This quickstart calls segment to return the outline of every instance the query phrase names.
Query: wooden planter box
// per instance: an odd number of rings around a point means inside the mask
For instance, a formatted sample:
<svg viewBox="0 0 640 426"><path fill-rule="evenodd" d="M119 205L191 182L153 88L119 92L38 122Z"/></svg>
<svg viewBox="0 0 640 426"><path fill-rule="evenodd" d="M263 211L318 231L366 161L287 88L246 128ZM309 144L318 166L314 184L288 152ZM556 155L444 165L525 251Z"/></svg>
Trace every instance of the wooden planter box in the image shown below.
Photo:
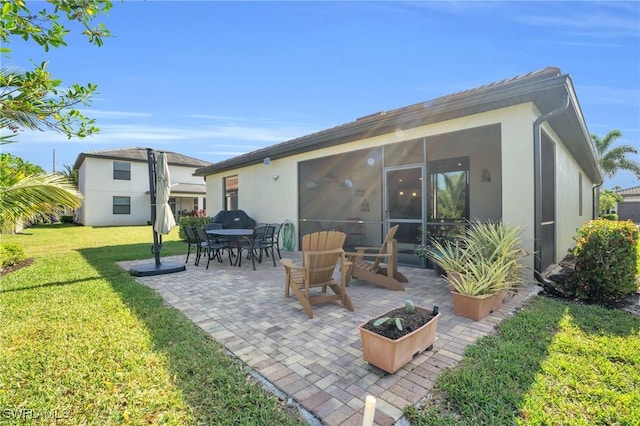
<svg viewBox="0 0 640 426"><path fill-rule="evenodd" d="M505 296L505 292L504 291L496 293L492 295L480 296L470 296L451 291L451 293L453 300L453 306L455 315L466 317L477 321L485 317L502 306L502 302Z"/></svg>
<svg viewBox="0 0 640 426"><path fill-rule="evenodd" d="M435 341L437 324L439 318L441 314L439 312L436 316L419 328L395 341L364 328L364 322L359 328L362 341L363 351L363 360L389 373L393 373L412 360L413 356L431 347ZM425 309L416 307L416 309Z"/></svg>

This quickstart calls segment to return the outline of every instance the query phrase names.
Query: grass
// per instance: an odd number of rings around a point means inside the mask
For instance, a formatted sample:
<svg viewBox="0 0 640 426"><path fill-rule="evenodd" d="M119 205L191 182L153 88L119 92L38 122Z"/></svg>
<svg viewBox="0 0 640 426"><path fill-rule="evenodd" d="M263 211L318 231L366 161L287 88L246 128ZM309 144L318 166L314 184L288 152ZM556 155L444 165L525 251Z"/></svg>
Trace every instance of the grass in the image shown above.
<svg viewBox="0 0 640 426"><path fill-rule="evenodd" d="M34 260L33 265L3 276L0 286L0 402L2 420L19 424L56 417L59 425L96 424L147 424L286 425L301 424L277 399L248 377L248 372L240 362L226 355L225 349L184 317L178 310L165 306L155 291L136 282L130 274L117 266L116 261L149 258L152 236L150 226L95 228L66 225L49 225L31 228L21 235L2 235L2 242L18 242ZM183 254L186 250L186 244L178 240L178 228L164 238L162 255Z"/></svg>
<svg viewBox="0 0 640 426"><path fill-rule="evenodd" d="M618 310L611 310L596 306L576 304L538 296L516 315L503 321L495 335L486 336L467 348L463 362L457 369L448 370L437 379L432 399L418 409L409 406L405 411L411 423L421 425L499 425L514 424L537 425L615 425L640 424L640 318Z"/></svg>

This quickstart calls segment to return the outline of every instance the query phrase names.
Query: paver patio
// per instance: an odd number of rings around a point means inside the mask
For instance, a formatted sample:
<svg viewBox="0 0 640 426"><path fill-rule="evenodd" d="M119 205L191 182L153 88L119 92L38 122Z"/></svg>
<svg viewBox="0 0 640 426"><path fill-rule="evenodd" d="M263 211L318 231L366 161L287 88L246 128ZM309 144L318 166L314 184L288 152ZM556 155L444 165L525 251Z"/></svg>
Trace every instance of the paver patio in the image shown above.
<svg viewBox="0 0 640 426"><path fill-rule="evenodd" d="M313 306L314 318L310 320L295 297L284 298L284 269L279 265L274 268L270 259L256 265L257 271L252 270L251 262L244 262L242 267L230 266L227 258L222 264L214 260L206 271L206 261L195 267L191 258L186 271L172 274L135 278L140 282L157 290L167 303L176 308L254 370L262 380L301 407L310 423L331 425L361 425L366 395L373 395L377 398L375 424L390 425L403 422L403 407L419 403L428 395L438 375L461 360L466 346L494 330L494 326L541 288L532 283L521 288L515 296L508 296L500 310L477 322L454 315L450 295L445 282L429 269L399 267L409 280L405 292L395 292L360 280L351 280L348 292L356 309L352 313L337 302ZM407 298L417 305L430 309L437 304L442 314L438 324L436 341L432 349L414 357L412 361L394 374L389 374L364 362L358 327L362 323L404 303ZM290 257L300 264L301 252L282 252L283 257ZM154 262L149 260L119 263L126 271L134 264ZM183 262L186 256L175 256L162 259Z"/></svg>

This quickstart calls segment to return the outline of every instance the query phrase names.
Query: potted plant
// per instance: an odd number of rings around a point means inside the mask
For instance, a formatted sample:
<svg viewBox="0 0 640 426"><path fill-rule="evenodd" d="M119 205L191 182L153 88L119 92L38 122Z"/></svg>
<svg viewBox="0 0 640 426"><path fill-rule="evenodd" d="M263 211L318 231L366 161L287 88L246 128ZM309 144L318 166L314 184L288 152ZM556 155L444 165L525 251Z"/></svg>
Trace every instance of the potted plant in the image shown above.
<svg viewBox="0 0 640 426"><path fill-rule="evenodd" d="M521 247L520 228L516 226L509 226L501 223L476 221L471 223L455 242L446 242L432 241L432 249L423 252L433 263L437 263L446 271L446 279L450 286L455 314L479 320L500 307L507 291L514 290L522 281L520 274L523 265L521 261L528 253Z"/></svg>
<svg viewBox="0 0 640 426"><path fill-rule="evenodd" d="M404 306L394 309L359 326L363 349L363 360L389 373L393 373L411 360L415 354L431 348L435 340L437 324L440 314L437 306L430 310L416 306L408 299Z"/></svg>

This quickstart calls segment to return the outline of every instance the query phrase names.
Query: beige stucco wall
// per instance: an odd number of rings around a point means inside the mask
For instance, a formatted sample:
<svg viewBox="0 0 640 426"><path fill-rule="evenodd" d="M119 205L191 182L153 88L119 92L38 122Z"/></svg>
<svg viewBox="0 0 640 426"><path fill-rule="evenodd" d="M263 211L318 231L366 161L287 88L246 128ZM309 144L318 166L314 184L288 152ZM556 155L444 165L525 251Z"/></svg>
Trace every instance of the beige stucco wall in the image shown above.
<svg viewBox="0 0 640 426"><path fill-rule="evenodd" d="M491 156L491 149L484 150L480 142L475 150L471 166L472 179L476 179L485 167L492 171L492 182L487 186L500 182L502 187L501 200L482 200L482 185L471 189L473 210L471 216L479 216L494 212L496 202L500 204L503 222L510 224L517 224L523 228L522 236L527 250L534 251L534 220L533 123L540 114L532 104L528 103L429 125L365 139L333 147L305 153L278 160L271 160L270 165L257 164L233 171L206 176L208 214L213 215L222 208L223 193L222 178L238 174L238 187L239 207L259 222L279 222L285 219L297 225L298 162L351 151L473 128L498 124L501 138L499 159ZM572 244L572 238L581 221L589 219L591 210L591 183L583 172L583 219L577 217L577 185L579 168L562 144L545 125L556 145L556 166L558 170L556 178L557 244L556 260L561 259ZM533 266L533 258L528 262Z"/></svg>
<svg viewBox="0 0 640 426"><path fill-rule="evenodd" d="M555 147L556 191L556 249L555 258L556 262L562 259L567 253L567 249L575 246L574 237L576 233L584 224L592 219L593 201L593 189L594 184L583 171L554 132L547 125L543 125L543 129L547 135L554 143ZM579 215L580 207L580 175L582 175L582 215Z"/></svg>
<svg viewBox="0 0 640 426"><path fill-rule="evenodd" d="M79 211L77 220L84 225L93 226L145 225L150 219L150 209L149 182L148 163L131 162L131 180L119 180L113 179L113 159L106 159L86 157L79 170L79 188L85 199L82 207ZM171 181L175 183L189 183L202 184L202 178L192 176L196 168L170 165ZM131 214L113 214L113 196L131 197Z"/></svg>

